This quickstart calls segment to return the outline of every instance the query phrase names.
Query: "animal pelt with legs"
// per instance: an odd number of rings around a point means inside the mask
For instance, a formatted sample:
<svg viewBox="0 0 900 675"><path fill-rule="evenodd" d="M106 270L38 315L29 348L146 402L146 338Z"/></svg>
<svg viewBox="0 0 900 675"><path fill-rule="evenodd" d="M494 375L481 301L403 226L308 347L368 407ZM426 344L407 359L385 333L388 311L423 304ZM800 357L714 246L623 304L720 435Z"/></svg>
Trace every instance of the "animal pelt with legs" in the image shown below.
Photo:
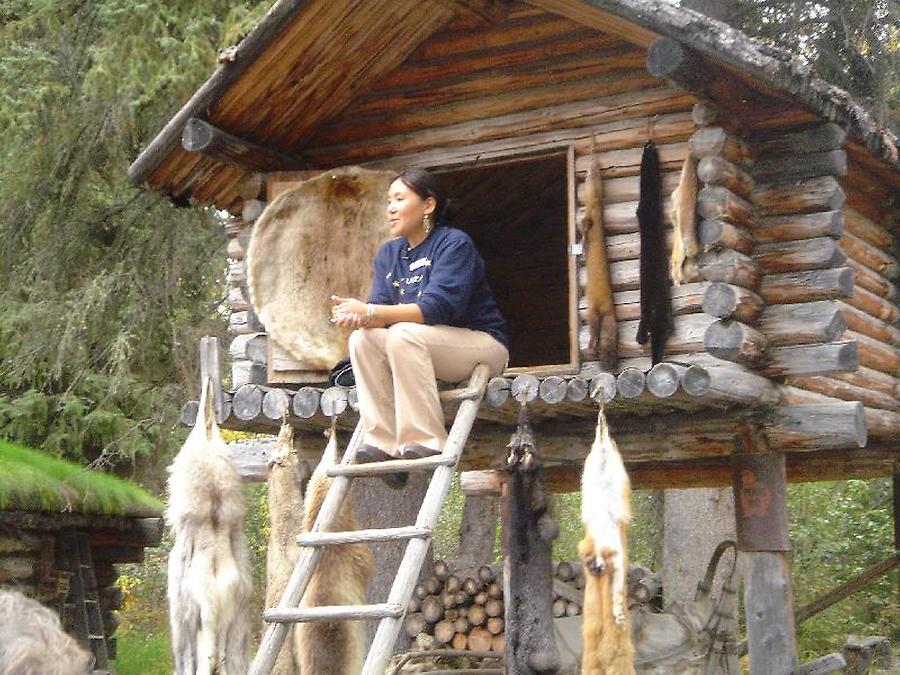
<svg viewBox="0 0 900 675"><path fill-rule="evenodd" d="M227 675L246 673L249 642L249 616L247 610L252 590L249 556L243 528L245 511L240 478L231 460L216 423L207 379L204 383L196 424L169 469L167 521L173 531L174 543L168 561L168 593L174 672L178 674Z"/></svg>
<svg viewBox="0 0 900 675"><path fill-rule="evenodd" d="M304 491L309 478L307 464L299 459L294 444L293 428L285 422L281 428L275 448L270 458L267 486L269 521L269 535L266 562L266 607L276 607L279 602L299 556L296 537L302 531ZM295 632L297 627L291 626L272 672L273 675L295 675L300 672Z"/></svg>
<svg viewBox="0 0 900 675"><path fill-rule="evenodd" d="M579 553L585 567L585 587L582 626L583 645L582 675L633 675L634 648L631 641L627 604L627 533L630 516L631 491L629 479L617 447L610 435L603 409L599 413L595 440L585 461L582 479L582 519L585 535L579 545Z"/></svg>
<svg viewBox="0 0 900 675"><path fill-rule="evenodd" d="M611 371L615 368L618 356L618 332L603 222L602 183L599 166L595 163L589 168L585 181L585 214L581 223L581 232L587 276L586 296L588 303L588 320L590 331L589 350L604 370Z"/></svg>
<svg viewBox="0 0 900 675"><path fill-rule="evenodd" d="M0 675L83 675L90 672L95 658L82 648L75 639L63 631L58 615L37 601L27 597L16 591L0 590Z"/></svg>
<svg viewBox="0 0 900 675"><path fill-rule="evenodd" d="M297 642L301 673L313 675L347 675L361 672L365 655L365 625L358 621L318 621L297 626ZM366 544L344 544L324 547L301 603L305 607L332 605L365 605L365 593L372 569L372 555ZM332 480L327 475L327 468L338 462L336 435L332 432L321 460L311 476L307 489L304 504L303 532L311 532ZM335 531L346 531L358 529L352 499L347 495L330 530Z"/></svg>
<svg viewBox="0 0 900 675"><path fill-rule="evenodd" d="M347 167L326 172L299 184L276 197L255 223L247 255L247 278L252 306L274 341L310 369L328 370L347 353L347 331L330 322L330 296L366 298L371 280L371 262L380 246L391 237L385 218L385 194L394 173Z"/></svg>

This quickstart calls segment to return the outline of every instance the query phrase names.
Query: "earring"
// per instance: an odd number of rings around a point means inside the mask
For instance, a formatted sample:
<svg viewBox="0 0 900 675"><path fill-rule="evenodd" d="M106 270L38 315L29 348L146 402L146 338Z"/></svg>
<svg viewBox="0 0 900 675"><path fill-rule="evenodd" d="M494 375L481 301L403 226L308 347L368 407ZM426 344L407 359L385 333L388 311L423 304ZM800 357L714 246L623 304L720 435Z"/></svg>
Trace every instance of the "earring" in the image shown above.
<svg viewBox="0 0 900 675"><path fill-rule="evenodd" d="M432 220L430 214L425 214L423 218L423 226L426 236L429 234L432 229Z"/></svg>

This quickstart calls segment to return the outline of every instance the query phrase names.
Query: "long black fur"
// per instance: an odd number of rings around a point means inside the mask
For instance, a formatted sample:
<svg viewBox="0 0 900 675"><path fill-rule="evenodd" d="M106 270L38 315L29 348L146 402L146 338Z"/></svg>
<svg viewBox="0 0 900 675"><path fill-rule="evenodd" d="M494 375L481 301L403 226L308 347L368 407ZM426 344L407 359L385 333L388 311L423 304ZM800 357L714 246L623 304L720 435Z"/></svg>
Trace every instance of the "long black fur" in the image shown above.
<svg viewBox="0 0 900 675"><path fill-rule="evenodd" d="M637 210L641 247L640 270L640 292L641 316L636 337L638 344L645 344L649 339L651 343L651 358L654 365L662 360L665 345L672 329L670 294L669 265L666 251L661 208L661 186L659 157L655 143L651 140L645 144L641 163L639 204Z"/></svg>

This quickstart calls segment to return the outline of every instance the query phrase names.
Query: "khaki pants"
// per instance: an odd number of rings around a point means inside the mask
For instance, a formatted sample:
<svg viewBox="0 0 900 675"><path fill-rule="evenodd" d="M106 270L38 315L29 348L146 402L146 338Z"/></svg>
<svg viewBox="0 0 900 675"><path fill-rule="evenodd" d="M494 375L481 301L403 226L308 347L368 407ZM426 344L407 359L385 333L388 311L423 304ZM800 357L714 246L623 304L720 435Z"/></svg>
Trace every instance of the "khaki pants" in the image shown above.
<svg viewBox="0 0 900 675"><path fill-rule="evenodd" d="M463 328L401 322L386 328L357 329L350 336L349 347L364 430L364 441L396 456L400 448L407 444L417 444L440 450L447 436L436 380L455 382L467 380L478 363L487 363L493 375L499 375L505 369L508 359L507 348L487 333Z"/></svg>

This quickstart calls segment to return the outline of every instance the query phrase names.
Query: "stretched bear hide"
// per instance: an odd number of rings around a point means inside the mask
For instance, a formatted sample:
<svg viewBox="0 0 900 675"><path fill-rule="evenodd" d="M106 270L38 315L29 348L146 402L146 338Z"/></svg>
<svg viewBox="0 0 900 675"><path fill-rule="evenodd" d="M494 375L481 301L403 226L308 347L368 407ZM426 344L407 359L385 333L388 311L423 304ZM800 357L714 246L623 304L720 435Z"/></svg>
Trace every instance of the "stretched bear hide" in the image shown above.
<svg viewBox="0 0 900 675"><path fill-rule="evenodd" d="M666 342L672 329L668 270L670 262L667 258L661 210L661 187L659 157L655 143L651 139L645 145L642 158L640 178L640 194L637 214L640 232L641 255L640 260L640 293L641 315L636 338L639 345L651 341L651 356L653 365L661 362Z"/></svg>
<svg viewBox="0 0 900 675"><path fill-rule="evenodd" d="M390 237L385 214L386 193L394 173L349 167L323 173L285 192L272 201L255 224L248 252L247 271L251 304L273 340L312 370L327 370L347 354L347 330L336 327L330 322L330 295L366 300L370 287L373 259L380 245Z"/></svg>

